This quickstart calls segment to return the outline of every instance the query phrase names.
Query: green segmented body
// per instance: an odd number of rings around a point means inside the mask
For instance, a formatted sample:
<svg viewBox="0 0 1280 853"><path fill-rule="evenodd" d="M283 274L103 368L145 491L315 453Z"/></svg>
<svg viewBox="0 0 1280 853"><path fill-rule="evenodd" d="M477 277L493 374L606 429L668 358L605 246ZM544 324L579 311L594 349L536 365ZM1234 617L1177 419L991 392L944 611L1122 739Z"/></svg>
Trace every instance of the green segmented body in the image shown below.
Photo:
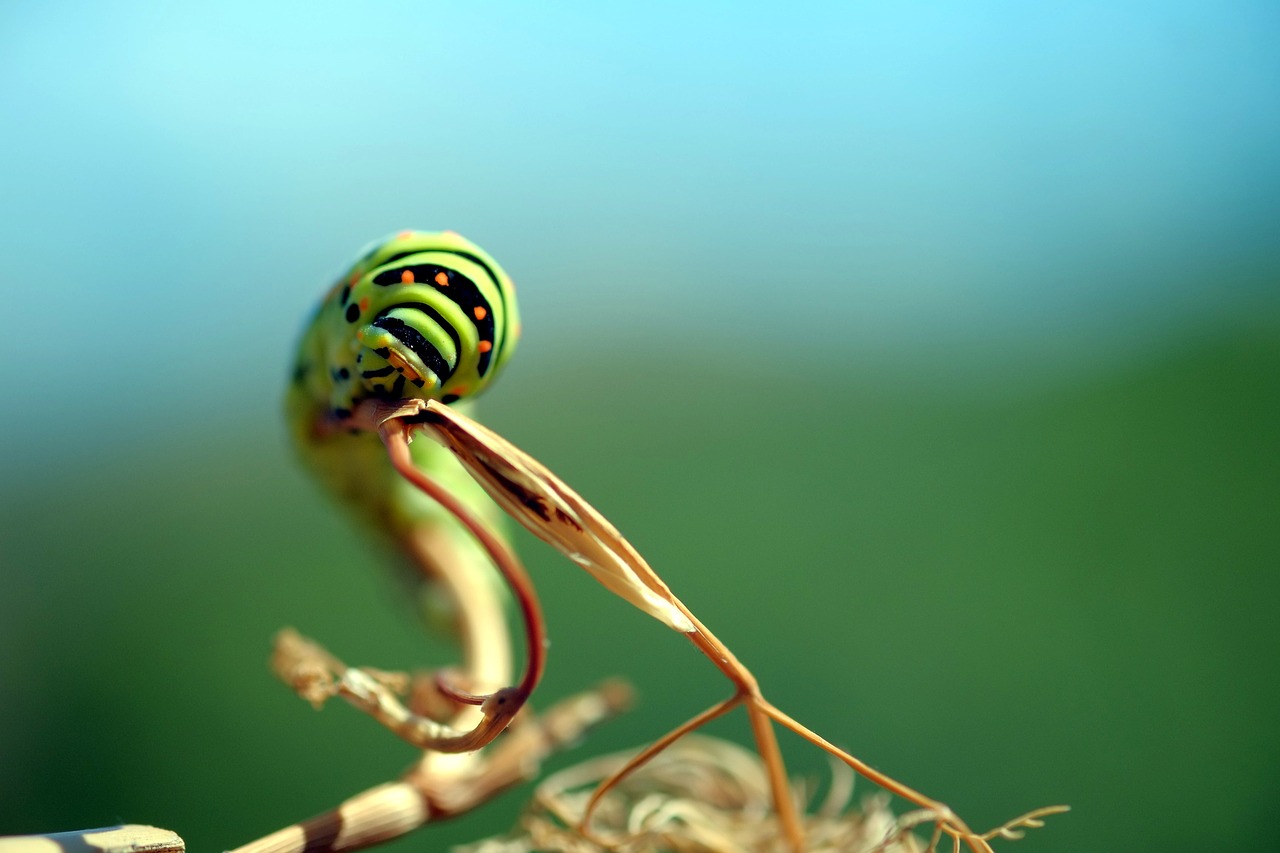
<svg viewBox="0 0 1280 853"><path fill-rule="evenodd" d="M317 425L348 417L356 404L366 399L433 399L465 408L467 398L486 388L514 350L519 328L513 286L508 276L486 252L456 233L405 231L370 246L332 288L302 336L286 401L291 434L309 469L373 529L395 540L424 526L439 525L456 534L460 548L484 560L454 519L395 474L376 434L316 431ZM501 513L445 449L422 439L411 446L415 463L489 521Z"/></svg>

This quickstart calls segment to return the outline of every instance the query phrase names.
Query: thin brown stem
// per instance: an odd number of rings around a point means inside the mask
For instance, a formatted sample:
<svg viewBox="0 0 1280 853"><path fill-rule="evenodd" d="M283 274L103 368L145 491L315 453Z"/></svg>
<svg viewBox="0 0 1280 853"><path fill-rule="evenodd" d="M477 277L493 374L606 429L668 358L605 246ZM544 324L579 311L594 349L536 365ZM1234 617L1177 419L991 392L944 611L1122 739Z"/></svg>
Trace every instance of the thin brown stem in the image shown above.
<svg viewBox="0 0 1280 853"><path fill-rule="evenodd" d="M786 728L844 762L865 778L884 789L920 807L934 812L939 815L939 822L948 834L963 841L976 853L992 853L990 846L983 838L975 833L947 806L886 775L826 740L761 697L759 707L765 713Z"/></svg>
<svg viewBox="0 0 1280 853"><path fill-rule="evenodd" d="M804 832L790 790L784 761L769 719L762 711L761 705L764 701L756 678L716 636L681 602L673 595L673 599L679 609L689 618L696 630L688 635L691 642L737 686L740 698L747 704L748 717L758 752L766 767L774 807L784 834L793 850L799 853L805 849Z"/></svg>
<svg viewBox="0 0 1280 853"><path fill-rule="evenodd" d="M409 433L412 427L397 419L391 419L381 425L379 431L394 469L410 483L433 499L467 528L486 552L504 579L519 607L525 632L526 657L524 673L519 684L510 695L501 697L500 706L488 710L510 719L527 700L541 678L545 667L547 642L544 620L540 604L526 571L503 541L455 497L414 465L409 449Z"/></svg>
<svg viewBox="0 0 1280 853"><path fill-rule="evenodd" d="M803 837L795 807L790 798L785 767L769 718L825 750L877 785L917 805L937 812L944 831L958 841L963 841L976 853L993 853L987 841L975 833L947 806L878 771L827 741L765 700L754 676L710 630L677 599L677 604L698 630L688 635L692 643L742 691L757 747L768 773L776 811L789 840L797 850L803 850Z"/></svg>
<svg viewBox="0 0 1280 853"><path fill-rule="evenodd" d="M599 784L590 797L579 821L579 828L585 835L589 834L589 824L596 809L606 794L624 779L670 746L680 738L730 711L743 701L743 696L738 694L705 710L649 745L632 757L620 768Z"/></svg>
<svg viewBox="0 0 1280 853"><path fill-rule="evenodd" d="M802 852L805 848L803 830L791 792L784 761L771 721L759 706L759 696L747 696L746 709L758 752L767 771L775 809L778 814L780 822L794 849Z"/></svg>

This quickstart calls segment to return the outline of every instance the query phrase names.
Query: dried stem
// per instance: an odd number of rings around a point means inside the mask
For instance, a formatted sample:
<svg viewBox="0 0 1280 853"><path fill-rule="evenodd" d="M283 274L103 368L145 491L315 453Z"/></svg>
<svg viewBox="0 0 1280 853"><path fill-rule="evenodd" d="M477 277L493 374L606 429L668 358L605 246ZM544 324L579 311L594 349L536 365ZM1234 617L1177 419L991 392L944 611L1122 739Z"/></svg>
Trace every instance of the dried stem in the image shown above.
<svg viewBox="0 0 1280 853"><path fill-rule="evenodd" d="M599 512L536 460L487 428L435 401L404 401L403 411L390 414L420 426L451 452L508 513L592 574L609 589L676 630L681 631L736 686L735 696L679 727L603 783L594 803L637 767L677 739L737 704L745 705L758 751L767 770L774 806L785 837L794 851L804 850L803 831L788 792L786 771L771 724L775 721L836 757L860 774L889 791L934 814L939 830L975 853L991 853L988 837L974 832L949 807L880 772L825 740L765 700L753 674L700 622L630 544Z"/></svg>
<svg viewBox="0 0 1280 853"><path fill-rule="evenodd" d="M540 604L526 570L507 545L454 496L413 465L409 449L409 434L411 428L398 419L387 419L378 426L378 433L387 449L393 466L400 475L437 502L463 524L485 550L502 576L518 605L525 633L526 659L524 674L516 687L504 694L500 691L491 695L495 700L495 713L501 713L509 720L525 703L540 680L545 669L547 641L544 620Z"/></svg>
<svg viewBox="0 0 1280 853"><path fill-rule="evenodd" d="M0 853L67 853L71 851L82 853L185 853L185 843L177 834L171 831L143 825L123 825L111 827L37 835L0 837Z"/></svg>
<svg viewBox="0 0 1280 853"><path fill-rule="evenodd" d="M507 737L462 766L459 772L443 777L420 766L410 771L401 780L380 785L348 799L334 809L230 851L234 853L348 853L396 838L424 825L453 817L483 804L502 791L533 778L547 756L576 742L588 729L624 710L630 703L630 689L619 682L607 682L598 688L558 703L536 719L518 718Z"/></svg>

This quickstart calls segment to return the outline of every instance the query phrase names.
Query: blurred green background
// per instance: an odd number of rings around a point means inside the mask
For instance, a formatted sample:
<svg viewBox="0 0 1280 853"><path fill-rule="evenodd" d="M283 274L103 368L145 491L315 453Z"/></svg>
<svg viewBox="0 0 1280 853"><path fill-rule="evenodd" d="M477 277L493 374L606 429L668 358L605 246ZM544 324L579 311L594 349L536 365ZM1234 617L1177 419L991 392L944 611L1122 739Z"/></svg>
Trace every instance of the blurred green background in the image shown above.
<svg viewBox="0 0 1280 853"><path fill-rule="evenodd" d="M265 4L162 7L122 2L6 3L0 10L0 290L5 302L0 467L0 835L144 821L179 830L194 852L231 848L397 774L413 752L343 706L316 714L271 679L264 662L273 631L294 624L353 662L403 668L449 661L449 647L423 633L379 559L296 470L282 436L278 398L292 343L315 298L364 242L404 227L458 229L494 253L519 282L526 336L509 372L483 402L483 420L555 469L617 523L680 595L757 672L771 699L819 731L983 826L1058 801L1076 809L1008 850L1265 850L1279 787L1280 541L1280 15L1272 3L1017 4L645 5ZM635 681L642 705L557 762L644 743L727 692L688 644L616 599L543 545L521 538L554 638L542 704L616 673ZM434 850L506 829L523 799L515 793L461 820L407 837L396 850ZM793 772L822 779L827 766L814 749L785 741ZM715 731L743 740L746 722L733 716Z"/></svg>

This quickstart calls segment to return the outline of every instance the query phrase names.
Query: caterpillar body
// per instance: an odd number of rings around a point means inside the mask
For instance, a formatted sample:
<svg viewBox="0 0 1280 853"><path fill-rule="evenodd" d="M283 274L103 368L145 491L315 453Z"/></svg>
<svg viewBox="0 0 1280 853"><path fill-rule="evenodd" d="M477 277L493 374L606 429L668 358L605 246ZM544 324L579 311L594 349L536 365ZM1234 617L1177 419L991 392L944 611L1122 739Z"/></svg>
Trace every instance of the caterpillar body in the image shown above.
<svg viewBox="0 0 1280 853"><path fill-rule="evenodd" d="M486 556L453 516L396 474L376 433L317 429L318 424L338 423L366 398L397 400L413 397L438 400L461 410L498 375L514 350L520 328L512 280L486 251L454 232L403 231L368 246L329 291L301 336L286 397L286 411L293 442L310 472L375 534L395 550L412 551L409 561L429 576L474 577L487 590L473 599L502 598ZM503 513L445 449L426 439L410 445L414 462L488 524L501 528ZM505 664L495 663L486 675L500 681L509 677ZM454 580L452 610L462 603Z"/></svg>

